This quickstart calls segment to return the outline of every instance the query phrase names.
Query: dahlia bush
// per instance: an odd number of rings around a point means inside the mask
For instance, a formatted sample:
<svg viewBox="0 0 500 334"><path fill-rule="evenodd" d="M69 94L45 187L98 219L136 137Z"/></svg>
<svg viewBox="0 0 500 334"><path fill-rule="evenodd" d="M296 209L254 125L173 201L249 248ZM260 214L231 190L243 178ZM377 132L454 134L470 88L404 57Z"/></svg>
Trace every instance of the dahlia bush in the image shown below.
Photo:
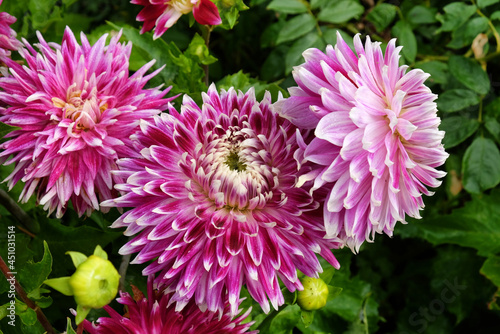
<svg viewBox="0 0 500 334"><path fill-rule="evenodd" d="M293 0L0 0L0 321L0 334L160 333L169 334L204 333L318 334L327 333L492 333L498 332L500 301L500 223L500 99L498 88L500 45L500 0L449 1Z"/></svg>

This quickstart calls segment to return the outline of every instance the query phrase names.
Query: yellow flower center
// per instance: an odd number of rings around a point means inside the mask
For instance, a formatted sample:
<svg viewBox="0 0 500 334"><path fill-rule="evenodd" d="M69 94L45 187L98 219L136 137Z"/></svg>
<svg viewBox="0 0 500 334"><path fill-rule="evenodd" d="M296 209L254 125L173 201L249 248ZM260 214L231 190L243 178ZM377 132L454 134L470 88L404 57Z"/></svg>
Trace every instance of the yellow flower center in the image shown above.
<svg viewBox="0 0 500 334"><path fill-rule="evenodd" d="M171 6L177 11L183 14L187 14L191 12L193 7L193 2L192 4L191 0L171 0L166 3Z"/></svg>

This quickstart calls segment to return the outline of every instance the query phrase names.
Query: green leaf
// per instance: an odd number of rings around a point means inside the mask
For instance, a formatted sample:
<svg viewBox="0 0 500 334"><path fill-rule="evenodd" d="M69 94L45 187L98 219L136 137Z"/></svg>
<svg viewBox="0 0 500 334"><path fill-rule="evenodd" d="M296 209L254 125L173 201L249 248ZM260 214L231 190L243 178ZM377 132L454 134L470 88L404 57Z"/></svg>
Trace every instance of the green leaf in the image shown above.
<svg viewBox="0 0 500 334"><path fill-rule="evenodd" d="M80 252L68 251L65 253L70 256L75 267L76 268L82 263L87 260L87 256Z"/></svg>
<svg viewBox="0 0 500 334"><path fill-rule="evenodd" d="M281 43L296 39L304 35L313 30L316 24L316 20L312 15L308 14L302 14L293 18L287 22L279 32L277 37L276 44L281 44Z"/></svg>
<svg viewBox="0 0 500 334"><path fill-rule="evenodd" d="M328 284L328 288L329 294L327 300L328 301L329 301L339 296L343 290L344 289L340 287L336 287L329 285Z"/></svg>
<svg viewBox="0 0 500 334"><path fill-rule="evenodd" d="M498 287L500 287L500 256L494 256L492 255L486 260L480 270L480 272L490 280Z"/></svg>
<svg viewBox="0 0 500 334"><path fill-rule="evenodd" d="M82 322L84 321L91 309L91 308L84 307L79 304L77 304L77 308L76 312L77 312L75 319L76 324L78 325Z"/></svg>
<svg viewBox="0 0 500 334"><path fill-rule="evenodd" d="M69 6L78 1L79 0L64 0L62 1L65 6Z"/></svg>
<svg viewBox="0 0 500 334"><path fill-rule="evenodd" d="M300 315L301 310L297 303L293 305L288 305L283 309L279 311L279 312L273 319L270 327L271 331L262 330L261 333L274 333L278 334L278 333L282 334L289 333L295 326Z"/></svg>
<svg viewBox="0 0 500 334"><path fill-rule="evenodd" d="M41 29L51 22L50 18L54 13L58 13L60 7L56 7L57 0L30 0L29 3L28 8L32 14L32 21L34 29Z"/></svg>
<svg viewBox="0 0 500 334"><path fill-rule="evenodd" d="M451 116L443 119L439 127L441 130L445 131L445 136L443 140L443 143L446 149L449 149L458 145L464 141L476 132L479 127L479 123L477 119L473 119L463 116Z"/></svg>
<svg viewBox="0 0 500 334"><path fill-rule="evenodd" d="M293 67L300 64L304 62L302 54L306 49L310 48L314 48L323 49L325 45L322 39L318 34L318 33L313 31L297 40L293 45L289 48L285 58L285 63L286 69L285 73L288 74L292 71Z"/></svg>
<svg viewBox="0 0 500 334"><path fill-rule="evenodd" d="M414 25L429 24L435 23L437 21L436 18L437 8L432 8L426 7L419 5L417 5L410 10L407 15L407 18L410 23Z"/></svg>
<svg viewBox="0 0 500 334"><path fill-rule="evenodd" d="M352 0L343 0L331 2L331 5L321 10L318 16L318 20L323 22L334 23L343 23L348 21L354 18L358 19L364 12L364 8L358 1Z"/></svg>
<svg viewBox="0 0 500 334"><path fill-rule="evenodd" d="M500 0L477 0L477 5L479 8L483 8L497 3L500 3Z"/></svg>
<svg viewBox="0 0 500 334"><path fill-rule="evenodd" d="M471 106L479 104L479 99L478 95L474 92L470 90L460 89L452 89L444 92L440 95L437 101L438 109L445 112L453 112L465 109Z"/></svg>
<svg viewBox="0 0 500 334"><path fill-rule="evenodd" d="M500 252L500 224L498 224L498 217L500 217L500 191L495 190L489 195L474 196L472 200L466 203L463 207L454 210L451 214L438 216L431 219L425 219L420 222L416 221L413 225L419 229L419 236L434 244L440 244L449 243L476 249L479 256L487 256Z"/></svg>
<svg viewBox="0 0 500 334"><path fill-rule="evenodd" d="M268 10L273 10L285 13L294 14L304 13L308 10L307 6L303 1L299 0L272 0L267 7Z"/></svg>
<svg viewBox="0 0 500 334"><path fill-rule="evenodd" d="M272 50L262 65L260 74L260 78L265 81L269 81L276 80L284 76L286 70L288 70L285 66L284 58L290 47L284 45L280 45Z"/></svg>
<svg viewBox="0 0 500 334"><path fill-rule="evenodd" d="M59 292L67 296L71 296L74 295L73 290L70 285L69 283L70 277L68 276L66 277L62 277L50 279L45 280L43 283L49 286Z"/></svg>
<svg viewBox="0 0 500 334"><path fill-rule="evenodd" d="M311 9L316 10L314 9L323 8L329 5L331 0L310 0Z"/></svg>
<svg viewBox="0 0 500 334"><path fill-rule="evenodd" d="M306 328L309 327L313 320L314 316L314 312L311 311L301 310L301 319L303 323Z"/></svg>
<svg viewBox="0 0 500 334"><path fill-rule="evenodd" d="M41 261L36 263L29 261L27 266L26 266L19 271L19 280L22 284L24 290L28 293L40 287L47 278L50 273L52 269L52 258L47 242L43 241L44 249L44 253L43 257Z"/></svg>
<svg viewBox="0 0 500 334"><path fill-rule="evenodd" d="M22 302L16 299L16 313L19 317L24 325L28 326L32 326L36 324L37 323L37 319L36 312L32 309Z"/></svg>
<svg viewBox="0 0 500 334"><path fill-rule="evenodd" d="M222 24L218 26L224 29L232 29L237 22L239 16L239 12L246 10L249 8L244 4L243 0L216 0L215 3L217 5L222 22Z"/></svg>
<svg viewBox="0 0 500 334"><path fill-rule="evenodd" d="M0 139L2 139L6 135L11 132L15 130L20 129L19 127L16 127L8 125L4 123L0 122Z"/></svg>
<svg viewBox="0 0 500 334"><path fill-rule="evenodd" d="M332 279L336 271L335 267L329 266L326 268L324 268L323 272L319 274L319 278L321 279L328 285Z"/></svg>
<svg viewBox="0 0 500 334"><path fill-rule="evenodd" d="M377 31L381 32L391 24L394 19L396 15L396 7L393 5L384 3L380 3L373 8L366 17L368 21L373 23Z"/></svg>
<svg viewBox="0 0 500 334"><path fill-rule="evenodd" d="M419 68L428 73L432 76L426 80L427 83L431 83L446 84L448 81L448 64L438 61L427 61L425 62L419 62L415 64L415 67Z"/></svg>
<svg viewBox="0 0 500 334"><path fill-rule="evenodd" d="M208 48L205 43L205 41L199 34L195 34L185 53L185 55L194 59L197 59L199 63L204 65L208 65L213 63L217 61L217 58L211 56Z"/></svg>
<svg viewBox="0 0 500 334"><path fill-rule="evenodd" d="M417 53L417 42L411 26L407 21L399 20L392 29L392 33L398 38L398 43L403 46L402 53L404 55L408 62L413 63L415 60Z"/></svg>
<svg viewBox="0 0 500 334"><path fill-rule="evenodd" d="M473 142L466 151L464 156L462 169L463 173L463 184L465 189L470 193L474 193L478 194L486 190L494 187L500 183L500 152L494 141L488 138L478 137Z"/></svg>
<svg viewBox="0 0 500 334"><path fill-rule="evenodd" d="M66 334L76 334L76 333L72 327L72 323L70 318L67 318Z"/></svg>
<svg viewBox="0 0 500 334"><path fill-rule="evenodd" d="M468 22L452 32L452 40L447 45L447 47L458 49L462 48L462 47L471 45L473 41L477 35L488 30L489 26L488 19L484 17L479 17L469 20Z"/></svg>
<svg viewBox="0 0 500 334"><path fill-rule="evenodd" d="M495 118L487 116L485 119L485 126L491 135L492 134L496 141L500 144L500 122Z"/></svg>
<svg viewBox="0 0 500 334"><path fill-rule="evenodd" d="M490 88L490 82L487 73L482 69L481 65L472 59L461 56L452 55L449 60L449 69L452 75L461 83L468 88L482 95L487 94Z"/></svg>
<svg viewBox="0 0 500 334"><path fill-rule="evenodd" d="M256 97L259 101L263 98L266 91L270 91L273 101L277 99L279 91L280 93L285 94L287 93L279 86L275 83L266 83L250 77L248 74L244 74L241 70L235 74L226 76L217 83L217 88L227 90L233 87L237 90L244 92L248 91L252 86L255 90Z"/></svg>
<svg viewBox="0 0 500 334"><path fill-rule="evenodd" d="M108 260L108 256L106 252L104 251L100 245L97 245L95 248L93 255L100 257L105 260Z"/></svg>
<svg viewBox="0 0 500 334"><path fill-rule="evenodd" d="M468 5L464 3L460 2L454 2L447 5L443 8L445 13L443 16L440 12L436 15L436 19L442 23L442 26L435 32L438 33L445 31L452 31L456 29L466 22L476 11L475 5Z"/></svg>

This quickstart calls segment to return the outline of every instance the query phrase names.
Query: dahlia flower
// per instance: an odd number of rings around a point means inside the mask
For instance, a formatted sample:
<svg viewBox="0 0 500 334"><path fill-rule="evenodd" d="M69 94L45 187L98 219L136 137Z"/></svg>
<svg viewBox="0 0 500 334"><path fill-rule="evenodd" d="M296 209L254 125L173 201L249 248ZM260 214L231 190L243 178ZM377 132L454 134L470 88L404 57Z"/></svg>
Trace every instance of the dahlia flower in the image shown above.
<svg viewBox="0 0 500 334"><path fill-rule="evenodd" d="M296 140L296 127L270 110L270 93L260 103L256 101L253 88L245 94L231 89L218 94L213 84L203 96L202 110L185 95L180 115L172 106L169 113L154 117L154 122L141 122L142 133L136 135L138 151L141 147L142 158L119 159L119 170L114 174L128 181L115 187L123 193L122 197L102 203L104 205L133 208L113 223L112 227L127 227L125 235L139 234L120 249L121 254L139 253L131 263L154 261L143 270L144 275L158 273L157 282L173 292L171 300L176 302L179 311L192 297L201 308L222 312L224 301L228 297L232 315L236 314L241 287L245 283L250 294L261 306L266 313L270 310L268 297L276 310L284 301L277 277L292 291L303 288L297 276L297 268L308 276L318 277L322 269L315 253L319 253L335 267L340 267L330 249L340 246L337 242L323 238L325 233L318 204L306 190L296 187L297 163L292 156L298 147Z"/></svg>
<svg viewBox="0 0 500 334"><path fill-rule="evenodd" d="M21 46L21 42L16 39L16 32L9 26L16 22L16 18L5 12L0 12L0 57L11 55L9 50L16 50ZM3 0L0 0L0 5L1 5Z"/></svg>
<svg viewBox="0 0 500 334"><path fill-rule="evenodd" d="M9 140L0 145L0 162L7 160L5 164L15 163L14 171L6 178L10 189L20 180L26 183L19 199L26 202L35 192L38 202L51 214L55 209L58 217L62 216L70 199L79 215L99 209L99 200L113 198L112 189L114 183L123 181L117 176L112 176L111 171L117 168L115 161L119 158L139 155L132 146L129 136L139 129L139 120L159 113L168 103L169 99L161 99L169 90L143 89L148 80L157 72L144 76L145 72L152 66L151 62L129 77L128 61L132 45L119 44L120 33L112 38L109 45L105 46L106 34L92 47L83 33L81 36L82 46L78 44L71 30L66 28L61 46L53 43L47 44L39 32L38 52L25 40L26 49L19 50L28 65L24 67L6 57L5 61L12 75L0 79L0 102L10 106L0 112L0 121L12 126L21 127L6 136Z"/></svg>
<svg viewBox="0 0 500 334"><path fill-rule="evenodd" d="M247 331L254 322L241 323L249 314L251 309L233 320L229 314L229 308L226 303L223 315L219 318L217 314L212 312L202 312L194 302L190 302L181 312L177 312L170 304L171 295L164 290L154 289L152 278L148 282L148 298L144 297L139 291L134 289L134 296L120 291L120 298L116 298L119 303L127 307L128 316L123 316L108 306L103 307L111 317L100 317L94 324L84 319L84 329L91 334L149 334L153 333L164 334L225 334L258 333L254 331Z"/></svg>
<svg viewBox="0 0 500 334"><path fill-rule="evenodd" d="M173 26L182 15L192 12L195 20L202 25L218 25L222 22L216 5L211 0L131 0L131 3L144 6L144 7L137 16L137 21L145 22L140 32L143 33L149 31L155 27L153 39L156 39L163 35L168 29Z"/></svg>
<svg viewBox="0 0 500 334"><path fill-rule="evenodd" d="M315 165L309 172L302 175L299 183L314 183L313 189L324 188L328 190L324 207L324 221L328 236L338 237L357 252L365 240L372 241L376 232L391 235L397 221L404 222L405 214L420 219L419 211L424 205L421 194L433 195L426 187L438 187L441 182L437 180L446 174L436 168L444 163L448 155L441 142L445 132L437 130L441 120L437 117L436 96L423 83L430 76L417 68L406 73L408 66L398 66L400 47L396 47L394 39L389 42L384 57L379 43L372 43L368 36L364 48L358 34L354 37L355 54L337 33L337 46L327 46L326 54L317 49L309 49L304 52L305 63L295 68L293 75L298 86L290 89L291 98L276 103L276 110L300 128L315 129L315 138L304 144L298 154L304 162Z"/></svg>

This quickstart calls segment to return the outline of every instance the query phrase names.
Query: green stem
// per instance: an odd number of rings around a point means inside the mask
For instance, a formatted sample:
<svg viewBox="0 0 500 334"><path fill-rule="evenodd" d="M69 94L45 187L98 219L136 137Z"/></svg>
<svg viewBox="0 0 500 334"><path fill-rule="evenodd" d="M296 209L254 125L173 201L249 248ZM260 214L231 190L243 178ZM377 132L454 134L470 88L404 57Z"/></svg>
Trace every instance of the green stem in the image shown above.
<svg viewBox="0 0 500 334"><path fill-rule="evenodd" d="M210 39L211 31L213 30L213 26L208 26L207 24L206 29L207 30L203 30L203 36L205 41L205 45L209 48ZM204 72L204 81L206 86L208 87L209 85L209 65L202 65Z"/></svg>
<svg viewBox="0 0 500 334"><path fill-rule="evenodd" d="M483 104L483 100L481 97L479 105L478 120L479 123L482 123L482 116Z"/></svg>
<svg viewBox="0 0 500 334"><path fill-rule="evenodd" d="M479 8L477 8L476 11L479 15L487 19L488 23L489 26L495 38L497 46L496 47L496 52L500 52L500 36L498 32L493 24L489 18L481 12ZM475 4L474 0L472 0L472 2L475 6Z"/></svg>
<svg viewBox="0 0 500 334"><path fill-rule="evenodd" d="M24 228L30 232L29 235L34 237L34 234L38 233L40 229L39 225L34 221L31 218L9 195L7 192L0 188L0 204L4 206L21 224Z"/></svg>

